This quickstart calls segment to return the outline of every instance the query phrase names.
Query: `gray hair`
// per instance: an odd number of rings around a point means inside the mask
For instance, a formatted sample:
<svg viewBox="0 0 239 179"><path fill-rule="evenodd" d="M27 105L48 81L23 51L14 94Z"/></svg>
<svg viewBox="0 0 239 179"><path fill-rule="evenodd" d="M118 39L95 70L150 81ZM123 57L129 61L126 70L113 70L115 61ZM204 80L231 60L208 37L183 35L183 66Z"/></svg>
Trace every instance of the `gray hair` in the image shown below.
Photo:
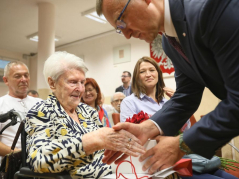
<svg viewBox="0 0 239 179"><path fill-rule="evenodd" d="M52 54L45 62L43 72L45 80L47 83L48 85L48 77L50 77L55 81L57 81L60 76L61 75L66 71L70 69L76 69L81 71L85 73L88 71L87 66L86 68L85 64L82 59L72 54L65 52L60 52L60 51Z"/></svg>
<svg viewBox="0 0 239 179"><path fill-rule="evenodd" d="M121 94L125 97L124 98L126 97L124 93L122 92L117 92L113 94L111 98L111 102L115 101L114 100L114 96L117 94Z"/></svg>
<svg viewBox="0 0 239 179"><path fill-rule="evenodd" d="M11 62L10 62L5 66L4 71L4 77L8 77L10 68L13 66L17 65L21 65L26 67L29 73L29 70L26 64L20 61L13 61Z"/></svg>

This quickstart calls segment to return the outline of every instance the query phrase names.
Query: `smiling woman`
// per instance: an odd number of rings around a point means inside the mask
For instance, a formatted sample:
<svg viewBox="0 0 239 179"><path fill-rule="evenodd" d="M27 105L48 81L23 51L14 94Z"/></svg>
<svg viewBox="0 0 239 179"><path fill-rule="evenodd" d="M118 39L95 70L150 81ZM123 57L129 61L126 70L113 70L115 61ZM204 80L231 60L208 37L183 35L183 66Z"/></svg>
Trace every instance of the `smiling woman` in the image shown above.
<svg viewBox="0 0 239 179"><path fill-rule="evenodd" d="M85 88L85 92L83 96L82 101L83 102L88 105L92 107L94 109L98 111L99 119L99 120L103 125L105 127L111 127L111 125L108 118L108 115L105 109L101 107L101 91L99 86L97 82L92 78L86 78Z"/></svg>
<svg viewBox="0 0 239 179"><path fill-rule="evenodd" d="M47 100L37 104L28 112L25 126L25 130L28 134L27 139L27 154L28 152L27 163L34 172L45 173L57 173L66 171L72 176L79 178L100 178L111 173L111 167L101 161L103 154L102 148L116 151L121 151L130 155L136 156L140 153L144 153L143 147L139 144L139 140L131 134L123 130L117 132L110 128L104 128L98 119L98 115L97 111L87 105L79 102L85 90L85 74L87 69L83 61L74 55L64 52L56 52L45 61L44 68L44 76L52 91ZM130 137L133 146L129 148L127 142ZM93 88L88 91L94 92Z"/></svg>

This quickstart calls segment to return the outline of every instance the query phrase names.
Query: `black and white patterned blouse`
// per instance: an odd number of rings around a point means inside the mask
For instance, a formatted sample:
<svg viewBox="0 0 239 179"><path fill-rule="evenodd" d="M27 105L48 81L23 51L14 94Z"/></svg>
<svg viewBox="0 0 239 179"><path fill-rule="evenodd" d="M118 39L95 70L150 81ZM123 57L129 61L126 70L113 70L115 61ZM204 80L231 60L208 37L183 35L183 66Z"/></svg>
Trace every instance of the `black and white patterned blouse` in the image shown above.
<svg viewBox="0 0 239 179"><path fill-rule="evenodd" d="M67 114L54 95L49 95L48 100L37 103L29 112L26 119L25 130L28 134L27 139L27 154L28 152L27 162L32 170L35 172L44 173L50 172L51 173L58 173L66 170L73 178L99 178L112 173L111 166L102 163L103 150L94 152L93 154L87 156L83 148L82 142L82 138L84 134L94 131L103 126L100 122L97 111L85 104L81 103L77 107L76 111L79 117L80 125L76 122Z"/></svg>

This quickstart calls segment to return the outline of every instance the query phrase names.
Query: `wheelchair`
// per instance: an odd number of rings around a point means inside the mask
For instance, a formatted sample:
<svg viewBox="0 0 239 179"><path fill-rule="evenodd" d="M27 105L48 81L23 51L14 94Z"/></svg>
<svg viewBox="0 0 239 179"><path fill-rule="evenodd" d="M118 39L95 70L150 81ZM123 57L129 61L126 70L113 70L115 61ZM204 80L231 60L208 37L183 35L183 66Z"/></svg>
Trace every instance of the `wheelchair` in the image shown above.
<svg viewBox="0 0 239 179"><path fill-rule="evenodd" d="M20 130L21 136L22 157L22 165L19 170L14 175L14 179L23 178L37 178L42 179L40 178L55 179L71 179L71 177L68 172L56 173L36 173L30 170L30 169L26 162L27 157L26 148L26 140L27 134L24 129L25 117L24 113L18 112L12 109L6 113L0 115L0 123L3 123L10 119L10 122L0 131L0 135L2 134L4 130L10 126L16 125L18 121L17 120L19 117L20 121L20 125L18 130Z"/></svg>

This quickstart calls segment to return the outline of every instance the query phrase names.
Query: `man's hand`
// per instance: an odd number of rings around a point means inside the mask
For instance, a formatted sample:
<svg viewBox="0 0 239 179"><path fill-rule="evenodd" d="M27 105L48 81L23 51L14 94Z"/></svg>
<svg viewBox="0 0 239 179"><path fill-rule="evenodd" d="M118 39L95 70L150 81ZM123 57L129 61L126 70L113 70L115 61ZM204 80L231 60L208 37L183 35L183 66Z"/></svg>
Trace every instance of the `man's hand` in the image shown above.
<svg viewBox="0 0 239 179"><path fill-rule="evenodd" d="M123 129L131 133L139 139L140 139L142 145L145 144L148 139L160 134L158 129L152 121L148 120L144 122L140 124L135 124L126 122L124 123L118 123L117 125L113 126L113 129L117 131ZM115 164L117 164L128 157L128 155L124 154L121 152L115 152L107 150L106 150L104 154L104 158L101 160L105 163L110 164L115 161ZM118 158L119 157L121 158Z"/></svg>
<svg viewBox="0 0 239 179"><path fill-rule="evenodd" d="M158 144L154 147L141 156L139 160L142 162L143 161L149 157L151 157L145 163L143 167L143 169L144 171L150 168L149 170L149 174L151 174L155 173L158 169L161 170L172 166L179 160L180 160L185 153L180 150L179 145L179 136L175 137L159 136L155 138L157 140Z"/></svg>

